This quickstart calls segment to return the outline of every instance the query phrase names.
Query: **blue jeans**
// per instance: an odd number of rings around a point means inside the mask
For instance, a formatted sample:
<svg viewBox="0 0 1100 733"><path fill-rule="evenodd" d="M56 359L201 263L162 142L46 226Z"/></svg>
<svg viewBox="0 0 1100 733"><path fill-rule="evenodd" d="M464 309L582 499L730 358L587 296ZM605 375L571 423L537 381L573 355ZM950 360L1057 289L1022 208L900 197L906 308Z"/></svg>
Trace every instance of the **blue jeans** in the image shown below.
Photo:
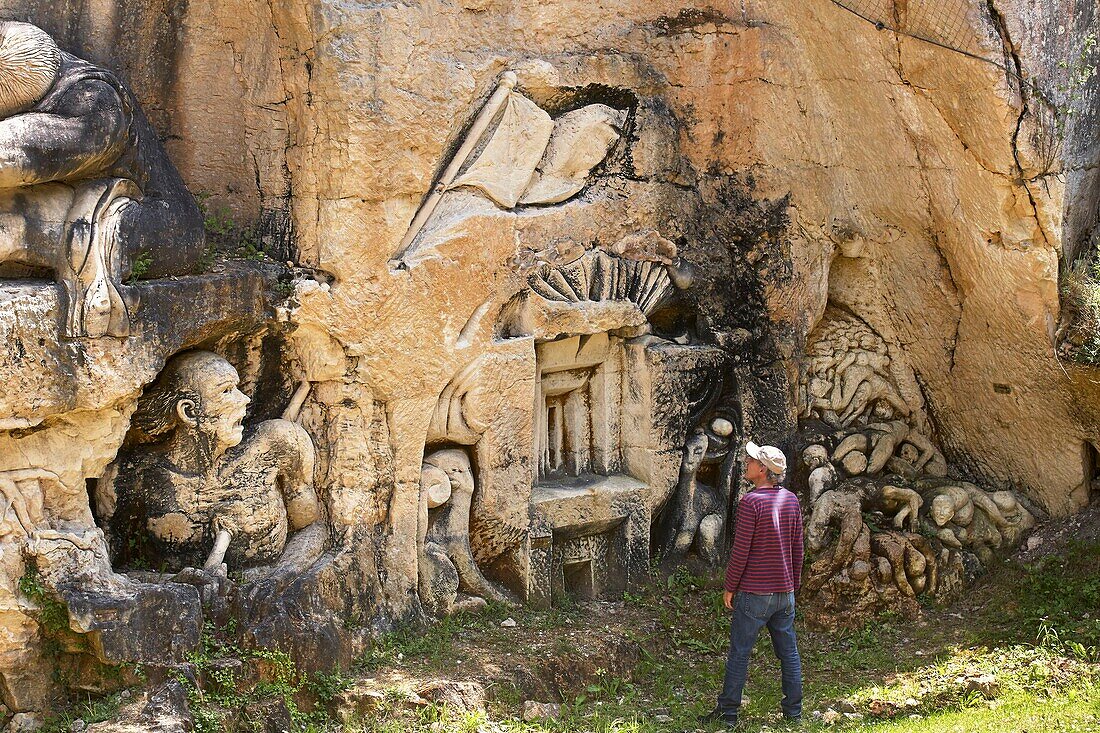
<svg viewBox="0 0 1100 733"><path fill-rule="evenodd" d="M758 594L739 592L735 597L731 626L729 651L726 665L723 689L718 701L718 710L730 717L737 715L747 675L751 651L762 628L768 626L774 653L781 663L783 698L781 705L783 713L787 718L800 718L802 706L802 683L801 664L794 627L794 593Z"/></svg>

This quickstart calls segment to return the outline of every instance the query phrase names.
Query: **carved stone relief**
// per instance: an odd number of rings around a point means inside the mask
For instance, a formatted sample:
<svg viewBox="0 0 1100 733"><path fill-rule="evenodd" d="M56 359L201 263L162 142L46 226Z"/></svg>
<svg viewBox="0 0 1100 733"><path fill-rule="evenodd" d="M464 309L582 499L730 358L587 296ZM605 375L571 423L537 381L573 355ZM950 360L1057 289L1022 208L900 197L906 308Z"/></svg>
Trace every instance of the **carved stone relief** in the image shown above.
<svg viewBox="0 0 1100 733"><path fill-rule="evenodd" d="M28 276L47 269L61 285L66 299L60 332L67 337L127 336L137 301L136 291L121 284L136 256L144 252L152 263L147 275L185 274L194 268L204 248L202 216L128 89L112 73L61 51L44 31L27 23L3 22L0 28L0 218L4 223L0 237L0 274Z"/></svg>
<svg viewBox="0 0 1100 733"><path fill-rule="evenodd" d="M626 124L627 112L601 104L590 104L565 113L554 119L529 98L516 91L517 75L510 71L502 75L494 92L479 112L438 180L417 211L400 245L394 261L400 266L408 266L431 250L419 237L448 192L473 192L504 209L561 203L578 194L586 185L592 170L601 163L618 140Z"/></svg>
<svg viewBox="0 0 1100 733"><path fill-rule="evenodd" d="M913 611L916 596L924 593L940 599L959 592L971 576L995 558L1016 548L1035 520L1020 498L1010 492L989 492L971 483L948 480L949 464L928 432L911 373L893 357L885 340L856 318L827 309L825 320L812 335L800 394L803 398L800 428L805 485L812 514L807 526L807 547L811 557L804 591L810 603L809 615L822 625L835 625L842 610L850 618L885 608Z"/></svg>
<svg viewBox="0 0 1100 733"><path fill-rule="evenodd" d="M899 374L904 372L892 359L885 341L856 318L827 313L826 320L818 329L808 345L804 379L800 386L800 418L819 419L834 428L845 428L854 424L867 424L873 409L878 408L880 414L893 414L908 418L913 410L899 384Z"/></svg>
<svg viewBox="0 0 1100 733"><path fill-rule="evenodd" d="M320 521L320 507L313 485L314 449L309 435L295 422L271 419L256 426L246 438L242 424L249 399L239 391L237 372L224 358L210 352L196 351L175 356L139 402L134 418L134 440L105 474L97 498L98 515L108 528L115 564L177 570L190 566L216 572L223 560L236 569L269 566L267 571L288 574L320 553L327 531Z"/></svg>
<svg viewBox="0 0 1100 733"><path fill-rule="evenodd" d="M666 554L666 560L680 558L693 550L709 564L716 565L722 562L722 552L721 539L728 509L729 494L720 488L702 483L698 474L707 456L709 440L703 429L697 429L688 439L684 452L676 494L673 500L672 522L675 527L674 540L670 549Z"/></svg>
<svg viewBox="0 0 1100 733"><path fill-rule="evenodd" d="M470 543L470 515L476 481L469 455L460 447L436 449L424 458L421 477L420 524L422 535L419 539L420 599L433 614L446 615L459 611L480 610L488 601L511 602L510 595L483 575L473 555Z"/></svg>

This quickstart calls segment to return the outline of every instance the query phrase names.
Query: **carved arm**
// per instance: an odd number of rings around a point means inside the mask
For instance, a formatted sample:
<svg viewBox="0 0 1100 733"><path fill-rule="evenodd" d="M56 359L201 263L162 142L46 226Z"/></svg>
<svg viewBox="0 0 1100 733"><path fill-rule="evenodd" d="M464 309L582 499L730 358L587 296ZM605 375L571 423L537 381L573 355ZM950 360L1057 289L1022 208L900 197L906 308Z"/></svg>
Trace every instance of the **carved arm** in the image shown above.
<svg viewBox="0 0 1100 733"><path fill-rule="evenodd" d="M129 122L116 91L105 82L87 81L72 91L68 115L34 112L19 114L0 121L0 188L15 188L48 182L97 177L120 156L128 140Z"/></svg>

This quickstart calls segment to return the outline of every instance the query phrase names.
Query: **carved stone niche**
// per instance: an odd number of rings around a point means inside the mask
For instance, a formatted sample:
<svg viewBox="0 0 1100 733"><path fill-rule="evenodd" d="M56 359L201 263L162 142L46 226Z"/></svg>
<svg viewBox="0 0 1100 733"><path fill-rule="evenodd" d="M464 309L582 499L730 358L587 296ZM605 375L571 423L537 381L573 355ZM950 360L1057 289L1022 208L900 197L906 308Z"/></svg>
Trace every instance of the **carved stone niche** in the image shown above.
<svg viewBox="0 0 1100 733"><path fill-rule="evenodd" d="M498 332L503 339L532 339L534 348L533 483L530 493L530 526L515 563L524 582L523 595L531 605L548 606L566 594L582 598L614 597L642 580L648 571L650 528L655 511L669 499L680 473L681 445L700 407L693 397L724 363L721 351L706 345L677 342L652 334L648 316L690 284L690 274L677 263L675 245L653 232L632 236L608 249L590 249L566 264L538 266L529 279L530 288L505 308Z"/></svg>
<svg viewBox="0 0 1100 733"><path fill-rule="evenodd" d="M535 450L538 457L538 476L531 495L533 530L529 599L536 605L546 605L562 592L588 599L619 593L638 581L648 553L649 512L645 497L649 486L636 476L645 472L631 465L623 447L645 444L641 421L624 419L624 413L640 412L641 404L629 404L640 392L630 387L623 338L604 333L560 339L536 345L537 390L535 425Z"/></svg>
<svg viewBox="0 0 1100 733"><path fill-rule="evenodd" d="M299 565L316 557L326 532L320 521L320 507L313 485L315 450L309 434L294 421L280 419L263 421L245 432L243 424L249 399L238 389L239 375L226 359L209 351L190 351L173 357L139 402L128 443L100 481L96 498L98 519L106 525L114 562L126 568L145 567L176 571L191 567L215 575L224 561L239 569L268 566L267 571L254 571L251 576L290 572L288 564ZM303 552L313 557L294 557Z"/></svg>

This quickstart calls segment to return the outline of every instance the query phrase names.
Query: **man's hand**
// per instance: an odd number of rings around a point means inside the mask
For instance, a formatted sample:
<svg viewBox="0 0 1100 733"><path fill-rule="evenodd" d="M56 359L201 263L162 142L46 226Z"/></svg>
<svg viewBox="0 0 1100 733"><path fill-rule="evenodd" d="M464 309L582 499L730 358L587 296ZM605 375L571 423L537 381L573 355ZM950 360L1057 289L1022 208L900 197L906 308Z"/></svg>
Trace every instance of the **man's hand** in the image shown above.
<svg viewBox="0 0 1100 733"><path fill-rule="evenodd" d="M733 608L733 598L734 594L725 590L723 597L724 604L726 608L732 610Z"/></svg>

